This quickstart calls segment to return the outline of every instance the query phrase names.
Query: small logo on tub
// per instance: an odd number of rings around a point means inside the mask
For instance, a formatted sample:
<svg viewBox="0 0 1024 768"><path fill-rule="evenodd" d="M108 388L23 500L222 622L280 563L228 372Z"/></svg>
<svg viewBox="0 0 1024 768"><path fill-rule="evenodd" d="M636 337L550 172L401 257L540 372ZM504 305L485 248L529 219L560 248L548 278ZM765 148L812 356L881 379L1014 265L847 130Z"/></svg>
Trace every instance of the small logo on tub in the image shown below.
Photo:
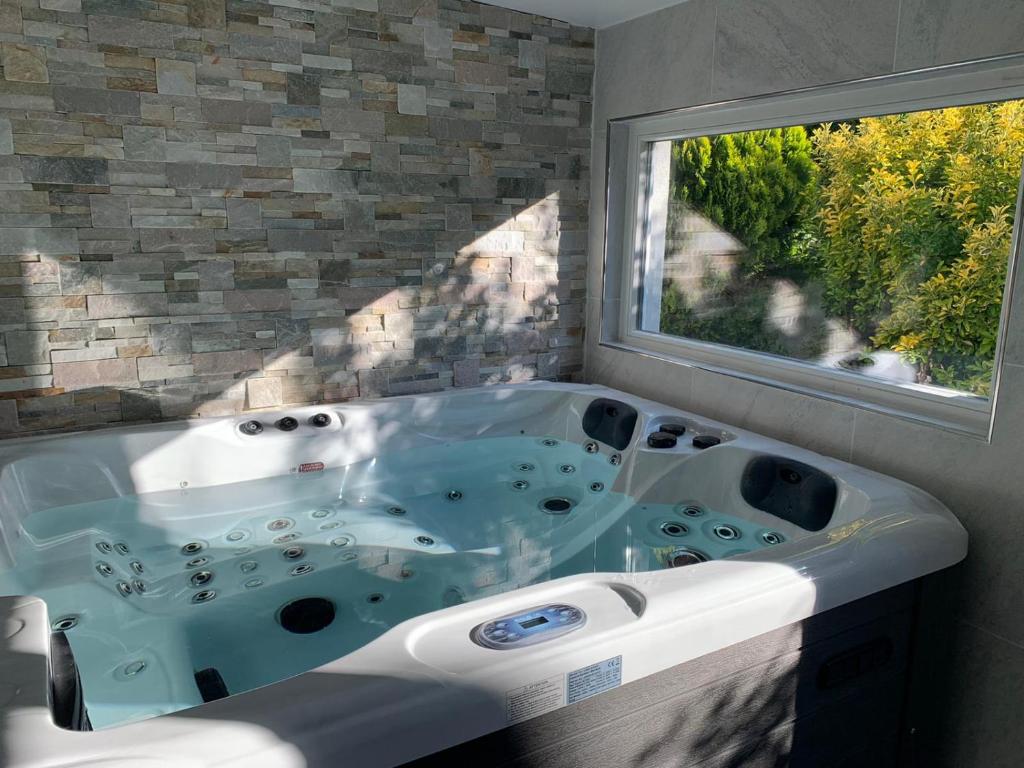
<svg viewBox="0 0 1024 768"><path fill-rule="evenodd" d="M298 468L299 473L319 472L325 470L325 464L322 462L301 463Z"/></svg>

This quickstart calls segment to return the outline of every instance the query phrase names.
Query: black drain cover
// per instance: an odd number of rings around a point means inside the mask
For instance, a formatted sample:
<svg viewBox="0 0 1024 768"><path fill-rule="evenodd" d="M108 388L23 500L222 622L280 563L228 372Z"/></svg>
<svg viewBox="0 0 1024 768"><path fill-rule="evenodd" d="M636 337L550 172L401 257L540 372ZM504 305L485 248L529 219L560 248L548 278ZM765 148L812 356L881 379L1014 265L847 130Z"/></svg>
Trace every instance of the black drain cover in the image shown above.
<svg viewBox="0 0 1024 768"><path fill-rule="evenodd" d="M541 507L545 512L553 514L563 514L568 512L573 508L574 504L572 500L562 497L547 498L541 503Z"/></svg>
<svg viewBox="0 0 1024 768"><path fill-rule="evenodd" d="M217 669L213 667L209 667L195 672L194 677L199 691L204 702L209 702L224 698L230 695L225 683L221 675Z"/></svg>
<svg viewBox="0 0 1024 768"><path fill-rule="evenodd" d="M313 597L298 599L285 605L279 610L278 621L285 630L298 634L308 634L320 631L330 625L335 617L335 608L332 602L324 598Z"/></svg>

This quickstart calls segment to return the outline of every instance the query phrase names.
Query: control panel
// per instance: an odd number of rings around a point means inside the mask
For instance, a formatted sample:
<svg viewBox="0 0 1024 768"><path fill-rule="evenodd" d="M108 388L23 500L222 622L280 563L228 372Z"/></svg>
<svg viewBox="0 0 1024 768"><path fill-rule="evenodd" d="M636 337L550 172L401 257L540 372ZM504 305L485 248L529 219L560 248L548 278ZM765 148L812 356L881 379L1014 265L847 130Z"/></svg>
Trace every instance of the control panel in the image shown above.
<svg viewBox="0 0 1024 768"><path fill-rule="evenodd" d="M498 650L507 650L529 646L558 638L583 627L587 619L586 614L579 608L566 604L551 604L530 609L521 613L507 615L483 623L475 627L471 633L471 639L477 644L486 648Z"/></svg>

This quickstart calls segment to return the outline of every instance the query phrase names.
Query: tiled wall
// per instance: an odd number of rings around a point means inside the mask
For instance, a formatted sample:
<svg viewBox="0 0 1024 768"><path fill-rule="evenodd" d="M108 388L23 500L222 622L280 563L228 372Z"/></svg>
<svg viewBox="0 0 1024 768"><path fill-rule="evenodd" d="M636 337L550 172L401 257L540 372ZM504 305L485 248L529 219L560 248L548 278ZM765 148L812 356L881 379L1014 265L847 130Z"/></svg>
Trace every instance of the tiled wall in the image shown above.
<svg viewBox="0 0 1024 768"><path fill-rule="evenodd" d="M0 431L10 433L233 412L251 408L420 391L534 377L571 377L581 366L593 54L592 30L461 0L0 0Z"/></svg>
<svg viewBox="0 0 1024 768"><path fill-rule="evenodd" d="M692 0L598 33L590 250L586 379L630 390L899 477L933 493L956 513L970 533L970 553L963 566L926 585L924 623L916 647L917 670L908 740L915 752L903 764L910 768L995 768L1021 765L1024 741L1020 712L1024 686L1024 509L1024 280L1019 280L1010 315L1007 355L991 443L894 418L706 371L598 346L597 331L601 309L606 119L844 80L1024 51L1024 2L1013 0Z"/></svg>

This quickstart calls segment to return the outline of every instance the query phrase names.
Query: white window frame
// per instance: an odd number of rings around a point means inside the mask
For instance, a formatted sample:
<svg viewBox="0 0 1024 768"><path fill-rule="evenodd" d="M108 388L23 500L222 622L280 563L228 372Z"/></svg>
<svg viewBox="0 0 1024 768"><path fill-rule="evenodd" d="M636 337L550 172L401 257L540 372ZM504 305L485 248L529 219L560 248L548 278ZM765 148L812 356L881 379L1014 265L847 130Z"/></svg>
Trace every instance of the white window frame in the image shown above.
<svg viewBox="0 0 1024 768"><path fill-rule="evenodd" d="M641 330L638 321L644 308L642 294L660 297L660 275L644 276L643 264L648 247L657 250L660 233L648 226L646 207L652 183L649 153L655 142L753 130L1024 98L1024 56L1010 56L721 103L708 104L645 116L609 121L608 138L604 289L600 343L763 383L925 422L989 440L1001 372L1006 329L1021 248L1024 213L1024 172L1020 184L1000 322L991 397L983 398L935 386L888 382L840 369L831 369L799 360L713 343Z"/></svg>

